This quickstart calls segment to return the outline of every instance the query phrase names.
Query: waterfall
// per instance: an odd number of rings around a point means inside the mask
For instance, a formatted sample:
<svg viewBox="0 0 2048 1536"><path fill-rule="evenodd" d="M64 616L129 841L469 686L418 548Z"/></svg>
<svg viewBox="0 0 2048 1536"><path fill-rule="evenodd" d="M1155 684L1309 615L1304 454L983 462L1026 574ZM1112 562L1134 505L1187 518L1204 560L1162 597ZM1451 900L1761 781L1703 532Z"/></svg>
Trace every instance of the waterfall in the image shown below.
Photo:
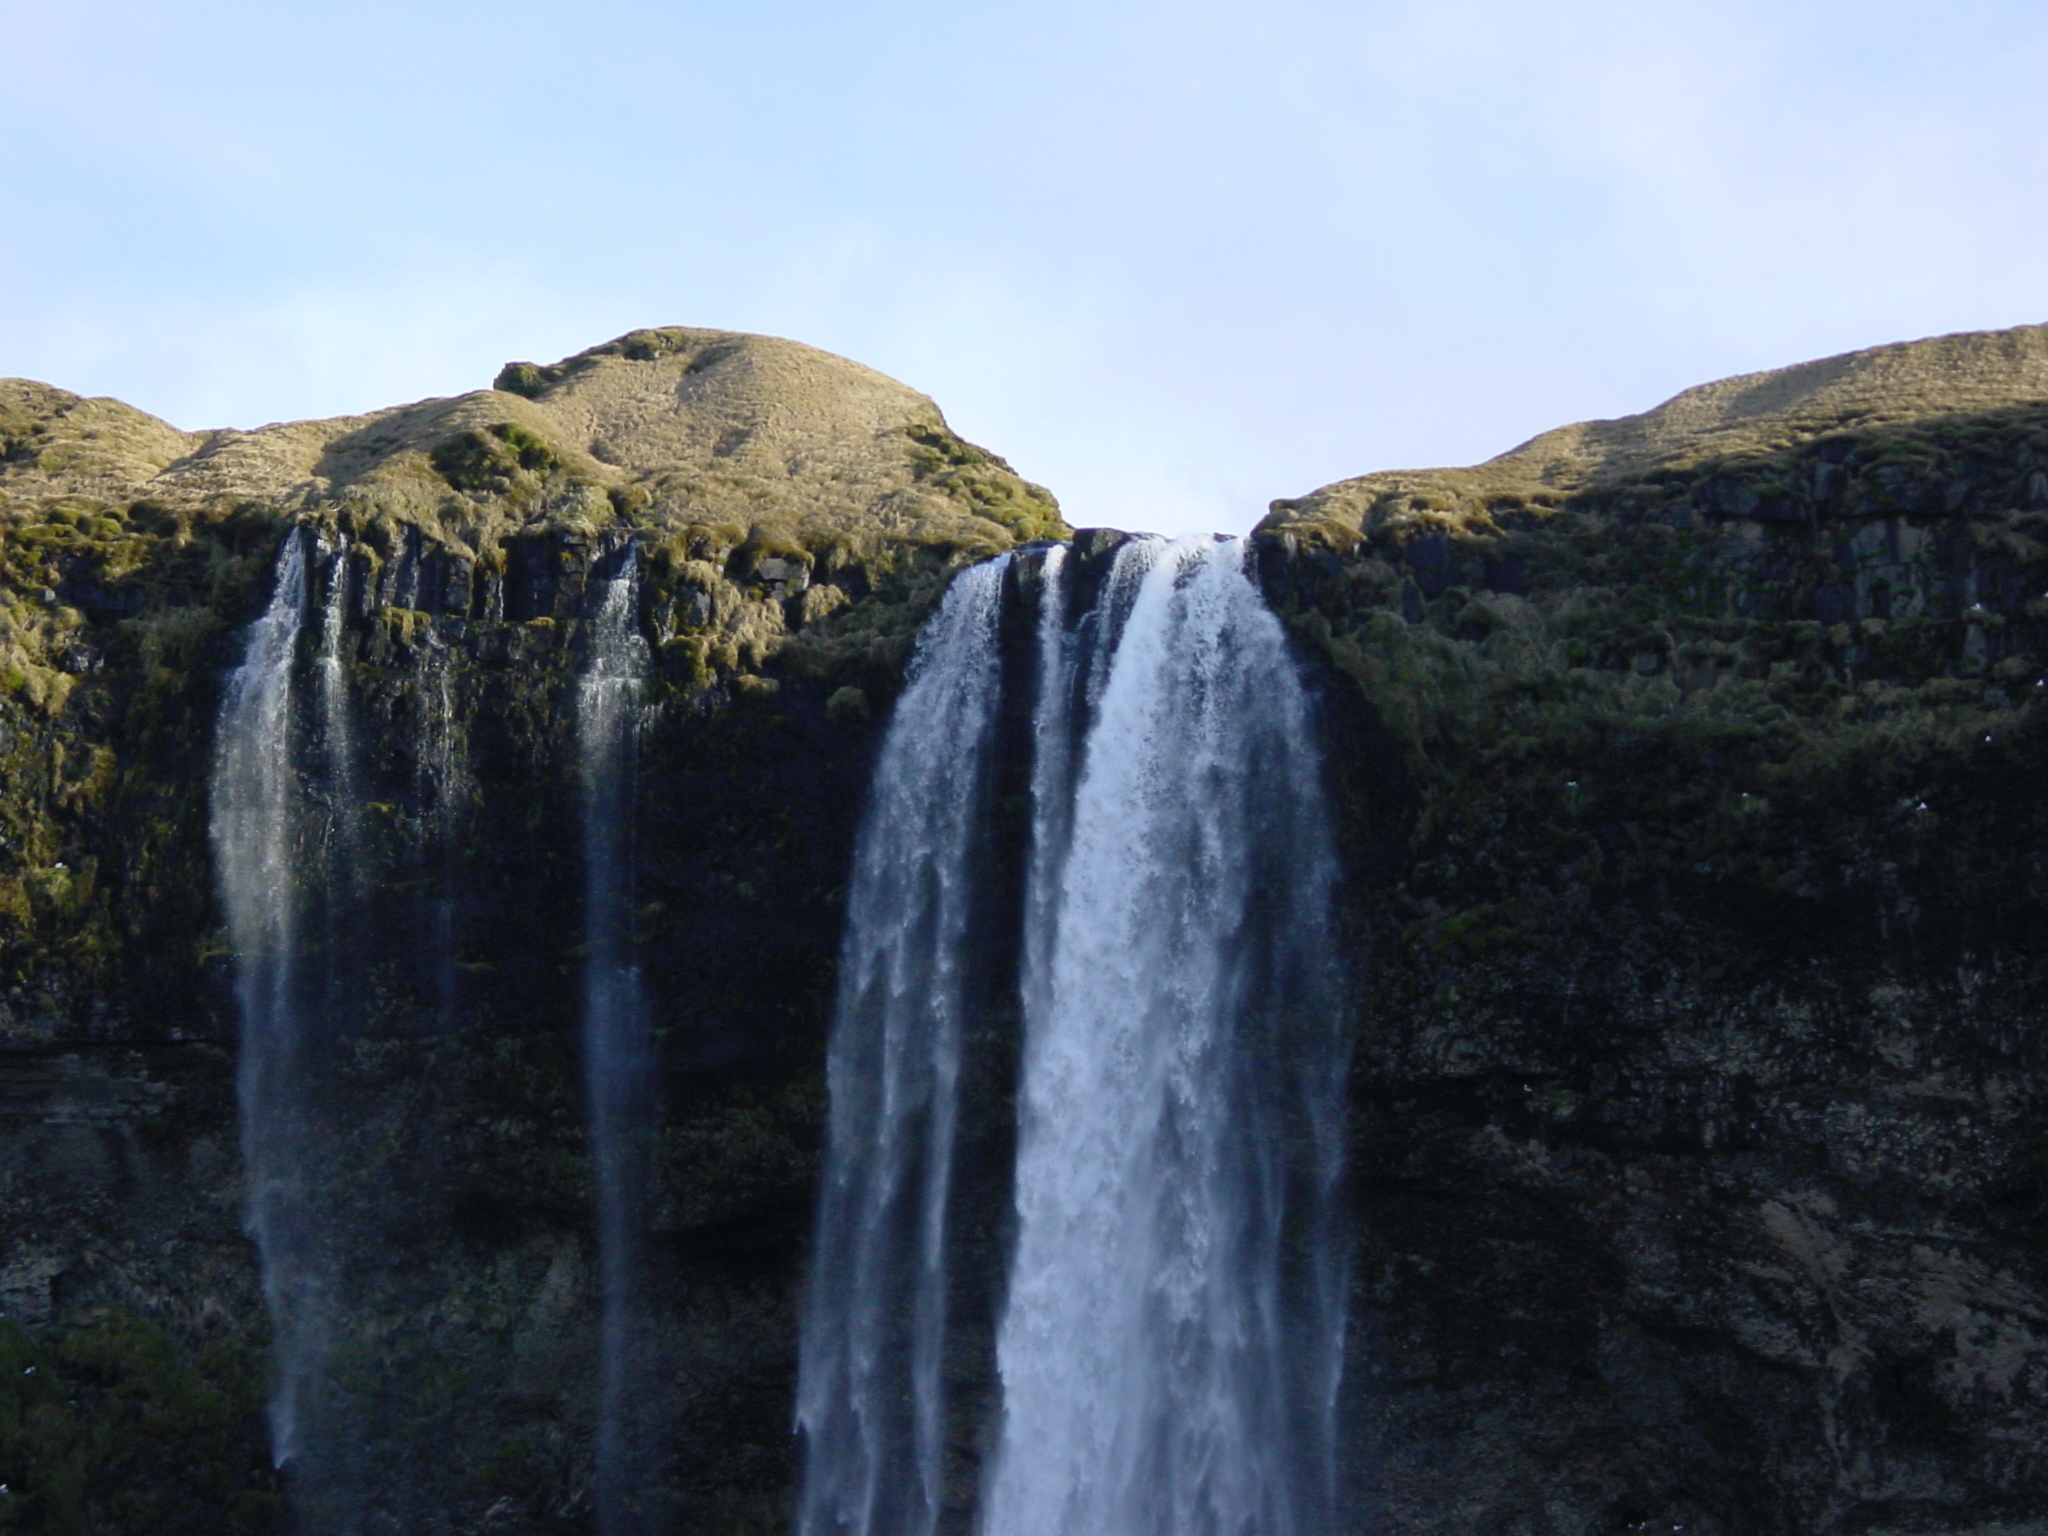
<svg viewBox="0 0 2048 1536"><path fill-rule="evenodd" d="M239 1030L237 1081L246 1225L256 1244L273 1339L269 1424L275 1464L288 1469L302 1528L323 1532L358 1531L364 1519L360 1437L332 1364L344 1345L343 1290L350 1248L331 1163L333 1127L325 1123L323 1054L350 1014L352 924L360 896L351 726L342 654L347 546L324 550L311 664L314 686L310 711L299 699L295 677L306 615L316 601L313 534L294 528L280 545L268 607L247 631L242 662L229 676L218 720L210 792L210 835L235 964Z"/></svg>
<svg viewBox="0 0 2048 1536"><path fill-rule="evenodd" d="M243 661L229 678L221 709L211 781L210 836L236 964L236 996L241 1022L237 1084L245 1181L245 1223L258 1248L265 1298L274 1331L274 1370L269 1417L274 1460L280 1467L297 1457L326 1338L323 1286L312 1248L316 1232L295 1133L304 1112L300 1064L307 1033L295 972L302 899L293 865L298 800L291 674L308 593L304 535L293 529L281 545L268 607L248 630Z"/></svg>
<svg viewBox="0 0 2048 1536"><path fill-rule="evenodd" d="M941 1354L945 1317L945 1222L965 1005L965 957L984 789L999 700L998 625L1005 560L962 571L920 638L882 749L853 872L828 1068L830 1099L827 1162L802 1339L797 1414L806 1459L796 1525L802 1536L931 1536L942 1504Z"/></svg>
<svg viewBox="0 0 2048 1536"><path fill-rule="evenodd" d="M336 534L331 547L323 537L314 543L320 558L316 593L320 615L312 663L316 745L307 782L308 799L324 806L325 815L310 828L318 837L318 879L302 881L301 897L317 910L321 966L318 992L307 996L304 1008L324 1022L323 1035L343 1033L360 1015L361 925L367 894L353 724L345 659L349 556L348 538Z"/></svg>
<svg viewBox="0 0 2048 1536"><path fill-rule="evenodd" d="M1158 538L1137 535L1119 545L1095 603L1074 623L1069 613L1068 548L1056 545L1044 552L1038 601L1036 701L1033 714L1030 842L1026 882L1024 951L1021 979L1025 1017L1041 1016L1046 1006L1062 898L1062 873L1071 842L1079 734L1099 706L1118 640L1145 577L1166 545Z"/></svg>
<svg viewBox="0 0 2048 1536"><path fill-rule="evenodd" d="M322 604L319 646L315 661L322 732L328 782L345 840L353 840L354 786L353 741L343 654L345 635L348 558L348 540L340 536L325 562L325 591Z"/></svg>
<svg viewBox="0 0 2048 1536"><path fill-rule="evenodd" d="M1279 628L1243 572L1241 544L1186 541L1119 560L1118 575L1144 568L1131 610L1113 641L1086 741L1058 886L1051 950L1029 957L1017 1173L1018 1239L998 1345L1004 1421L984 1500L988 1536L1280 1535L1313 1528L1326 1495L1342 1322L1339 1248L1332 1231L1342 1074L1327 912L1334 874L1305 702Z"/></svg>
<svg viewBox="0 0 2048 1536"><path fill-rule="evenodd" d="M981 1490L984 1536L1309 1536L1329 1514L1345 1276L1336 1210L1345 1063L1329 909L1335 874L1306 699L1278 622L1259 600L1238 541L1130 539L1120 546L1091 603L1074 552L1052 547L1036 559L1036 682L1018 986L1024 1033L1015 1176L1016 1242L995 1348L1002 1398ZM966 973L989 962L970 947L967 916L983 866L973 858L999 691L999 567L965 571L926 631L876 768L873 808L860 837L830 1065L830 1140L798 1399L807 1458L799 1536L929 1536L940 1517L947 1196Z"/></svg>
<svg viewBox="0 0 2048 1536"><path fill-rule="evenodd" d="M1022 977L1026 1015L1044 1004L1036 994L1049 975L1058 915L1059 872L1064 862L1071 825L1070 783L1074 764L1074 691L1081 658L1079 645L1067 629L1067 547L1057 545L1045 551L1039 567L1036 704L1032 720L1031 828L1026 880Z"/></svg>
<svg viewBox="0 0 2048 1536"><path fill-rule="evenodd" d="M597 1458L599 1529L607 1536L651 1529L655 1518L639 1496L653 1465L650 1384L645 1381L645 1246L653 1128L653 1053L648 1012L632 937L635 752L648 648L640 632L637 551L628 545L589 625L589 652L577 697L585 882L584 1061L601 1280L600 1389Z"/></svg>
<svg viewBox="0 0 2048 1536"><path fill-rule="evenodd" d="M439 1023L445 1031L455 1028L457 997L456 864L465 803L474 790L461 754L454 684L455 665L447 644L434 637L422 655L422 670L416 695L416 754L413 792L417 803L432 810L426 827L435 855L434 875L424 916Z"/></svg>

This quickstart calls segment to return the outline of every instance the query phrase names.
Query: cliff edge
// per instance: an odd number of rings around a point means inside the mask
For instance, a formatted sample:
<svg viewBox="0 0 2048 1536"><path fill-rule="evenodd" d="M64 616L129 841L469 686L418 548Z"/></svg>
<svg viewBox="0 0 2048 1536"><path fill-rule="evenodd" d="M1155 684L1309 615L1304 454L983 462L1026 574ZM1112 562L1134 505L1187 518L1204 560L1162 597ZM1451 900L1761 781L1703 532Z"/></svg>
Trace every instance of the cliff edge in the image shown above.
<svg viewBox="0 0 2048 1536"><path fill-rule="evenodd" d="M2048 403L2048 325L1991 332L1964 333L1878 347L1697 386L1642 414L1558 427L1475 467L1378 471L1273 503L1264 530L1365 534L1406 525L1482 530L1491 515L1559 505L1566 498L1676 480L1742 461L1771 460L1800 445L1824 438L1837 447L1895 440L1889 429L1921 428L1946 419L1995 417Z"/></svg>

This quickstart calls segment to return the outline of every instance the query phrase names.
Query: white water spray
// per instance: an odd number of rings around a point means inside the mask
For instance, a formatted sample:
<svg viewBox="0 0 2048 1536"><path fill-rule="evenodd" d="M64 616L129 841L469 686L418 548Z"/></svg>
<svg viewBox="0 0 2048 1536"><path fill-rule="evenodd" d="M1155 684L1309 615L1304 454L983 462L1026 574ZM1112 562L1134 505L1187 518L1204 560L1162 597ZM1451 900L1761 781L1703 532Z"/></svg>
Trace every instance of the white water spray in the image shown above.
<svg viewBox="0 0 2048 1536"><path fill-rule="evenodd" d="M1058 908L1050 952L1030 957L1017 1181L1018 1238L998 1350L1005 1413L983 1512L987 1536L1286 1536L1315 1527L1326 1495L1341 1325L1338 1248L1330 1230L1342 1091L1326 916L1333 871L1304 699L1279 629L1242 570L1242 545L1191 541L1123 553L1117 575L1145 566L1134 604L1115 641L1089 731L1057 893L1031 899Z"/></svg>
<svg viewBox="0 0 2048 1536"><path fill-rule="evenodd" d="M346 842L353 840L352 820L356 801L354 789L354 736L350 715L343 651L346 634L346 607L349 567L347 538L338 537L332 550L326 552L319 644L315 659L326 778Z"/></svg>
<svg viewBox="0 0 2048 1536"><path fill-rule="evenodd" d="M274 1463L289 1470L299 1528L326 1536L350 1536L366 1524L360 1437L335 1379L345 1331L341 1301L348 1242L332 1176L332 1127L322 1121L323 1053L340 1027L349 988L342 922L359 893L352 733L342 655L346 548L326 549L307 530L293 529L280 547L268 606L246 632L243 660L229 677L219 716L211 781L210 834L235 962L239 1031L237 1077L246 1225L256 1244L272 1333L269 1420ZM324 555L310 655L311 699L299 694L299 658L309 611L316 606L315 553Z"/></svg>
<svg viewBox="0 0 2048 1536"><path fill-rule="evenodd" d="M299 972L302 930L310 894L303 873L308 837L317 847L333 831L312 813L299 769L299 727L293 679L310 589L306 532L291 530L279 552L268 605L249 630L241 666L229 674L215 738L211 806L212 854L236 962L236 1002L243 1023L236 1065L244 1173L244 1222L255 1241L271 1328L270 1453L278 1466L291 1466L302 1501L320 1510L316 1528L346 1531L346 1495L338 1495L340 1463L322 1430L328 1404L326 1368L334 1343L334 1299L313 1138L310 1061L319 1013ZM324 749L334 753L334 729L323 729Z"/></svg>
<svg viewBox="0 0 2048 1536"><path fill-rule="evenodd" d="M1328 914L1334 871L1306 700L1280 629L1246 574L1241 543L1135 539L1121 546L1085 614L1069 614L1083 590L1072 550L1047 549L1037 563L1037 684L1019 983L1025 1031L1016 1170L1017 1242L996 1346L1003 1405L981 1491L984 1536L1310 1536L1329 1512L1344 1273L1335 1217L1344 1064ZM831 1137L799 1400L807 1457L799 1536L929 1536L940 1519L947 1184L961 1060L963 973L989 959L969 950L983 781L998 708L998 570L964 572L927 632L876 770L875 805L860 842L831 1065Z"/></svg>
<svg viewBox="0 0 2048 1536"><path fill-rule="evenodd" d="M312 1252L314 1222L298 1149L305 1022L295 976L302 901L293 863L298 790L291 676L307 597L305 535L289 532L279 556L269 605L248 631L244 659L229 679L218 726L211 784L210 836L236 964L236 993L241 1025L237 1079L245 1186L245 1223L257 1246L274 1338L275 1377L269 1407L273 1457L280 1467L298 1456L317 1371L326 1347L324 1289Z"/></svg>

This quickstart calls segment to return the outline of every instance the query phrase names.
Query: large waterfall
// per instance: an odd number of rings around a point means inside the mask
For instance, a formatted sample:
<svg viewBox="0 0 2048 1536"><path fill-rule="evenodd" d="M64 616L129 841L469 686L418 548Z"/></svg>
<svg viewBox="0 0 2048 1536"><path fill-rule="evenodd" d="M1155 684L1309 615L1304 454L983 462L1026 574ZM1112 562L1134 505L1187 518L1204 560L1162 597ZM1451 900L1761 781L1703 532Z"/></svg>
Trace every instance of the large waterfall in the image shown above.
<svg viewBox="0 0 2048 1536"><path fill-rule="evenodd" d="M1045 775L1041 791L1072 800L1069 846L1037 868L1055 886L1031 904L1053 913L1050 944L1030 957L1017 1174L1018 1240L998 1347L1004 1409L983 1527L994 1536L1052 1533L1289 1533L1311 1524L1325 1484L1341 1325L1330 1224L1340 1084L1326 912L1333 873L1306 710L1279 628L1242 572L1240 544L1129 545L1118 569L1143 568L1142 582L1114 643L1074 784Z"/></svg>
<svg viewBox="0 0 2048 1536"><path fill-rule="evenodd" d="M1038 554L1037 678L1019 989L1026 1032L1018 1117L1015 1247L996 1348L1002 1401L980 1499L987 1536L1287 1536L1320 1528L1331 1490L1333 1422L1342 1342L1342 1245L1335 1234L1343 1062L1328 910L1334 871L1306 702L1278 624L1257 597L1238 542L1128 540L1085 595L1072 550ZM798 1411L808 1458L798 1531L870 1536L931 1532L949 1500L939 1486L947 1265L945 1214L964 971L983 963L963 942L985 824L978 799L999 688L994 566L967 572L927 631L877 769L874 808L862 835L833 1049L831 1139Z"/></svg>
<svg viewBox="0 0 2048 1536"><path fill-rule="evenodd" d="M828 1151L800 1349L801 1536L951 1536L977 1518L986 1536L1312 1536L1324 1526L1343 1315L1334 1207L1343 1063L1328 913L1333 871L1305 693L1234 541L1137 539L1030 549L961 571L921 635L875 770L850 882L828 1067ZM463 1152L433 1097L442 1070L510 1060L502 1039L469 1056L453 838L475 779L450 724L460 688L444 640L424 630L400 673L349 618L382 593L375 553L294 529L221 704L210 823L236 967L247 1210L274 1329L273 1446L307 1536L442 1530L473 1469L417 1465L414 1426L460 1415L464 1315L443 1270L410 1267L394 1247L481 1198L442 1187L434 1160ZM671 1283L650 1255L658 1114L654 1016L634 929L659 903L640 904L635 789L650 669L634 545L597 557L572 635L582 657L571 704L582 887L581 1036L596 1245L595 1518L603 1536L642 1536L665 1527L663 1323ZM409 721L406 757L357 742ZM557 1295L574 1272L547 1261ZM988 1191L969 1209L955 1184Z"/></svg>
<svg viewBox="0 0 2048 1536"><path fill-rule="evenodd" d="M605 587L589 629L589 652L577 693L585 885L584 1060L597 1218L602 1313L597 1459L599 1527L608 1536L653 1528L653 1515L640 1496L654 1450L648 1425L650 1385L644 1378L644 1251L653 1107L653 1051L648 1012L632 939L635 743L649 648L639 632L638 567L635 549L628 545Z"/></svg>

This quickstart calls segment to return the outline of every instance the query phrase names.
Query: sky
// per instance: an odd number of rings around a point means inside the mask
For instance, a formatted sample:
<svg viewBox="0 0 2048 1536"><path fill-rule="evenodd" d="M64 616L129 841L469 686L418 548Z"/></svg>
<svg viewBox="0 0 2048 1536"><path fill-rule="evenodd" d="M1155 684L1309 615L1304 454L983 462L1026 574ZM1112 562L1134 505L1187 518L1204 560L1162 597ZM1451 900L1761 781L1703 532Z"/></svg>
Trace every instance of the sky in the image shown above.
<svg viewBox="0 0 2048 1536"><path fill-rule="evenodd" d="M956 429L1054 490L1076 525L1242 532L1277 498L1373 469L1477 462L1559 423L1644 410L1691 384L1899 339L2048 321L2048 8L2035 0L961 0L577 0L368 0L304 7L271 0L0 0L0 372L123 399L189 429L348 413L486 386L506 360L551 361L639 326L677 324L780 334L858 359L935 397Z"/></svg>

